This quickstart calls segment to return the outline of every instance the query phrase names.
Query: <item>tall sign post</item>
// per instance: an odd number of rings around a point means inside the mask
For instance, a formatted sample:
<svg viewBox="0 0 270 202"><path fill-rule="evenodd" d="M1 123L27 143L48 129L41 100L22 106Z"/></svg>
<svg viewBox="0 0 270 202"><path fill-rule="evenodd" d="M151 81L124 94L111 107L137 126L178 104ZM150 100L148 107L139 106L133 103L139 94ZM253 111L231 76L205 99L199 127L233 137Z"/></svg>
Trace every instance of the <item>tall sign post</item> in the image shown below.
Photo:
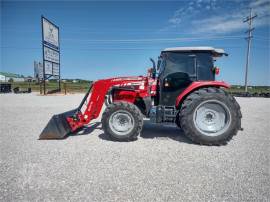
<svg viewBox="0 0 270 202"><path fill-rule="evenodd" d="M60 72L60 54L59 33L59 27L47 19L45 17L41 16L42 36L42 45L43 65L43 91L45 96L46 92L46 82L49 78L53 77L58 79L58 91L61 91L61 87L60 83L61 79Z"/></svg>

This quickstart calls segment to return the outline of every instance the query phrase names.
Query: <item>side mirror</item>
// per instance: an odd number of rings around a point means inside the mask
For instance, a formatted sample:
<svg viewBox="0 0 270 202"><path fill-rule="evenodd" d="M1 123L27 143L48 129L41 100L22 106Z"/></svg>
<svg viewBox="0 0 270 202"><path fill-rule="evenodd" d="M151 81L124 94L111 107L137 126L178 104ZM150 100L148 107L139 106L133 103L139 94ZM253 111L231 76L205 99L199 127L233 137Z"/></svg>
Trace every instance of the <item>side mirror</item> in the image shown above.
<svg viewBox="0 0 270 202"><path fill-rule="evenodd" d="M155 62L151 57L150 60L152 62L153 66L151 69L151 78L155 79L156 77L156 66Z"/></svg>
<svg viewBox="0 0 270 202"><path fill-rule="evenodd" d="M161 56L159 56L158 59L157 67L157 71L161 70L160 69L161 60Z"/></svg>
<svg viewBox="0 0 270 202"><path fill-rule="evenodd" d="M157 67L157 71L159 71L160 67L160 61L158 61Z"/></svg>

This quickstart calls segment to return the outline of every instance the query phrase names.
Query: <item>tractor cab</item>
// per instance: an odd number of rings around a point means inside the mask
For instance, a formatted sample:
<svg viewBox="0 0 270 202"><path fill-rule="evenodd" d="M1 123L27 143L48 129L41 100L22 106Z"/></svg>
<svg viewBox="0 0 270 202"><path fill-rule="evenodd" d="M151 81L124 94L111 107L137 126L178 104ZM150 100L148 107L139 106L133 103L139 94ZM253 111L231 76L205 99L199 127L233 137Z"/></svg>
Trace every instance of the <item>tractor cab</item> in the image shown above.
<svg viewBox="0 0 270 202"><path fill-rule="evenodd" d="M175 105L175 101L178 95L189 86L192 82L197 81L215 81L215 74L218 73L218 68L214 67L215 58L220 57L227 54L221 49L217 49L210 47L176 47L174 48L167 48L161 52L161 54L159 57L157 66L158 72L157 78L159 83L158 94L156 102L159 105L167 106L171 106Z"/></svg>

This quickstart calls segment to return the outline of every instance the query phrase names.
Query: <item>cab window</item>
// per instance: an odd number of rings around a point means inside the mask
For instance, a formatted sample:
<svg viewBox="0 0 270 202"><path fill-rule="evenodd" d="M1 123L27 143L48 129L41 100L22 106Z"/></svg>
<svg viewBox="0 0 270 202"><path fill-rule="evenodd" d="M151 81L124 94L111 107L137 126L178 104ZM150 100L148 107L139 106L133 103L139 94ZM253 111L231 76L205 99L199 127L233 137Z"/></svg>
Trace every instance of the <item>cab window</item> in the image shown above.
<svg viewBox="0 0 270 202"><path fill-rule="evenodd" d="M168 53L164 53L166 60L166 71L169 72L181 72L186 73L189 75L195 75L195 55L188 53L166 52Z"/></svg>

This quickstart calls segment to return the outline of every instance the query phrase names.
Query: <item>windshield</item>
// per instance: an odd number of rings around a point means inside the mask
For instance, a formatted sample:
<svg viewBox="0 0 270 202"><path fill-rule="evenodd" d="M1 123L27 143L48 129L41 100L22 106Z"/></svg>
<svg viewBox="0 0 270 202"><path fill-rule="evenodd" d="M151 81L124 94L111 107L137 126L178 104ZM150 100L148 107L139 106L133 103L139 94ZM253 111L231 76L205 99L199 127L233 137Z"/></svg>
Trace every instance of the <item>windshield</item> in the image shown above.
<svg viewBox="0 0 270 202"><path fill-rule="evenodd" d="M173 52L169 52L165 54L166 62L166 67L167 71L171 72L175 72L175 71L187 73L190 75L194 75L195 73L195 59L194 61L195 56L194 54L186 53L179 53Z"/></svg>

